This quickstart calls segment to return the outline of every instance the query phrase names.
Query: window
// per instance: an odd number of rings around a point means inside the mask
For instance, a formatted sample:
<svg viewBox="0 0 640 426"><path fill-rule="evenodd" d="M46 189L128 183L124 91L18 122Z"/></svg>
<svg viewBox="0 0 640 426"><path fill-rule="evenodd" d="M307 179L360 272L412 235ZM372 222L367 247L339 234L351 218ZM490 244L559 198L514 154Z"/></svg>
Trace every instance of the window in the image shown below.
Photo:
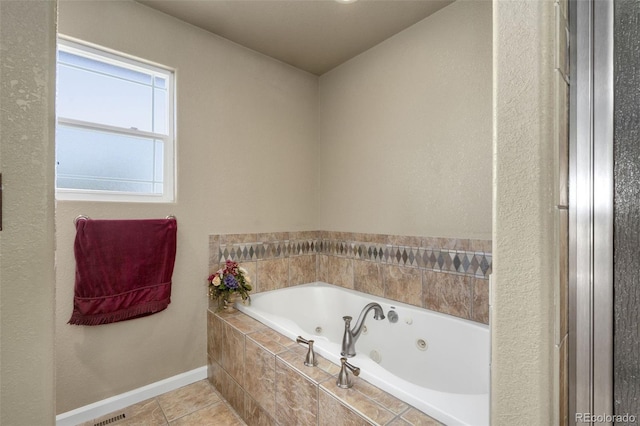
<svg viewBox="0 0 640 426"><path fill-rule="evenodd" d="M174 118L173 73L169 70L137 60L61 39L58 45L57 78L56 184L57 199L121 201L171 202L174 198Z"/></svg>

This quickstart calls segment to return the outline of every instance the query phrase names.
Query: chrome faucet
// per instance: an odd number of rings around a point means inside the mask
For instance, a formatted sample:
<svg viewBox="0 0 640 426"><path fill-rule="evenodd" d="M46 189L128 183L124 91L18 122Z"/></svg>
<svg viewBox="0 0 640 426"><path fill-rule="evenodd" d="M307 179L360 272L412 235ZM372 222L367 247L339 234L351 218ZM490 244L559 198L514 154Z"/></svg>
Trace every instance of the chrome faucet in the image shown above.
<svg viewBox="0 0 640 426"><path fill-rule="evenodd" d="M361 312L355 326L351 330L350 325L352 318L351 316L344 316L343 319L345 322L345 328L342 341L342 345L341 356L352 357L356 355L355 348L355 344L363 330L364 321L366 316L370 310L374 309L374 319L379 320L386 319L382 307L377 303L373 302L366 305Z"/></svg>
<svg viewBox="0 0 640 426"><path fill-rule="evenodd" d="M304 363L305 366L309 366L314 367L318 365L318 361L317 361L313 347L314 343L314 340L309 340L305 339L301 336L298 336L295 342L304 344L308 346L308 351Z"/></svg>
<svg viewBox="0 0 640 426"><path fill-rule="evenodd" d="M355 376L359 376L360 372L360 368L353 365L348 362L345 357L340 358L341 364L341 369L339 373L337 378L336 385L341 388L346 389L353 387L353 382L351 378L348 373L349 369Z"/></svg>

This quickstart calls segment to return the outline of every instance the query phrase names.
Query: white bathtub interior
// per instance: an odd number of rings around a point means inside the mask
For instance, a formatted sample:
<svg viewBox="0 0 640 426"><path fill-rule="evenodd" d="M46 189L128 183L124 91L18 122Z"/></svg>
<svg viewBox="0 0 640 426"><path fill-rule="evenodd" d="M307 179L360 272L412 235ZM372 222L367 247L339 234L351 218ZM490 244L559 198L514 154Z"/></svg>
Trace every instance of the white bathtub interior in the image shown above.
<svg viewBox="0 0 640 426"><path fill-rule="evenodd" d="M356 356L350 359L351 363L361 368L361 377L380 388L448 425L489 425L489 326L324 283L317 282L253 295L250 305L237 304L238 309L293 340L298 336L314 340L316 352L334 363L339 364L342 336L344 329L343 316L350 315L354 326L363 307L370 302L377 302L382 306L387 318L377 321L370 312L365 321L365 328L356 344ZM398 321L392 324L388 319L390 309L398 313Z"/></svg>

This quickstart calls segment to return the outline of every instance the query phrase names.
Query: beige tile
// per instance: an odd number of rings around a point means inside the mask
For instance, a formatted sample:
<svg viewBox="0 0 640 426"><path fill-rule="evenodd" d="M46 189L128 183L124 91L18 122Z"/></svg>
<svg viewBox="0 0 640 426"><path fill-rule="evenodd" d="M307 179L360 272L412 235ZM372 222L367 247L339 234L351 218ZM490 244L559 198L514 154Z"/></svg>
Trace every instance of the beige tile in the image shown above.
<svg viewBox="0 0 640 426"><path fill-rule="evenodd" d="M346 232L333 231L329 231L328 233L328 237L330 240L339 241L353 241L354 239L354 233Z"/></svg>
<svg viewBox="0 0 640 426"><path fill-rule="evenodd" d="M443 424L416 409L412 407L400 416L411 425L416 426L440 426Z"/></svg>
<svg viewBox="0 0 640 426"><path fill-rule="evenodd" d="M294 256L289 258L289 284L290 286L314 282L316 281L316 254L310 255Z"/></svg>
<svg viewBox="0 0 640 426"><path fill-rule="evenodd" d="M351 259L334 256L329 256L327 264L328 274L328 283L346 288L353 289L354 285L353 260Z"/></svg>
<svg viewBox="0 0 640 426"><path fill-rule="evenodd" d="M209 235L209 272L213 272L218 269L219 262L220 260L219 256L220 240L220 235Z"/></svg>
<svg viewBox="0 0 640 426"><path fill-rule="evenodd" d="M317 240L319 237L319 231L291 231L293 232L289 232L289 239L293 241L296 240Z"/></svg>
<svg viewBox="0 0 640 426"><path fill-rule="evenodd" d="M224 377L222 377L228 373L225 373L222 367L219 363L210 361L208 364L208 380L213 387L224 396L222 392L224 381Z"/></svg>
<svg viewBox="0 0 640 426"><path fill-rule="evenodd" d="M471 277L431 271L424 271L424 307L429 309L467 319L470 319L471 309Z"/></svg>
<svg viewBox="0 0 640 426"><path fill-rule="evenodd" d="M211 310L219 317L224 321L222 322L226 322L226 320L232 317L243 315L241 312L234 308L235 309L228 309L230 310L225 309L221 310L218 309L217 300L215 300L216 305L215 309L209 309Z"/></svg>
<svg viewBox="0 0 640 426"><path fill-rule="evenodd" d="M267 351L250 339L247 339L246 346L246 356L250 363L250 369L246 372L244 388L249 395L271 416L275 416L275 355Z"/></svg>
<svg viewBox="0 0 640 426"><path fill-rule="evenodd" d="M259 260L257 266L257 282L261 292L266 291L283 288L288 286L289 266L289 258L277 258L279 259Z"/></svg>
<svg viewBox="0 0 640 426"><path fill-rule="evenodd" d="M440 242L438 238L436 237L424 237L421 241L421 243L422 247L426 248L435 249L440 249L441 247L439 246Z"/></svg>
<svg viewBox="0 0 640 426"><path fill-rule="evenodd" d="M437 243L437 247L444 250L455 250L458 242L456 238L437 237L439 238L436 239Z"/></svg>
<svg viewBox="0 0 640 426"><path fill-rule="evenodd" d="M209 406L170 422L170 426L236 426L240 426L245 424L227 405L221 402Z"/></svg>
<svg viewBox="0 0 640 426"><path fill-rule="evenodd" d="M256 241L261 242L279 242L289 240L290 236L289 237L289 232L274 232L270 233L258 233L256 236Z"/></svg>
<svg viewBox="0 0 640 426"><path fill-rule="evenodd" d="M317 280L319 281L329 283L328 270L329 255L319 254L317 257Z"/></svg>
<svg viewBox="0 0 640 426"><path fill-rule="evenodd" d="M372 243L385 245L386 244L390 244L390 235L378 234L358 233L360 234L354 234L354 240L358 242L367 243Z"/></svg>
<svg viewBox="0 0 640 426"><path fill-rule="evenodd" d="M220 245L228 245L233 244L248 243L257 242L257 234L251 233L249 234L226 234L220 235Z"/></svg>
<svg viewBox="0 0 640 426"><path fill-rule="evenodd" d="M223 371L221 375L221 381L220 388L216 387L221 395L236 412L237 413L244 413L245 407L245 395L246 393L240 386L230 375Z"/></svg>
<svg viewBox="0 0 640 426"><path fill-rule="evenodd" d="M469 246L469 251L476 252L491 253L492 251L492 242L491 240L487 240L471 239L473 240L469 240L470 248Z"/></svg>
<svg viewBox="0 0 640 426"><path fill-rule="evenodd" d="M389 235L387 239L388 244L395 246L414 247L420 247L423 239L422 237L414 236L407 236Z"/></svg>
<svg viewBox="0 0 640 426"><path fill-rule="evenodd" d="M340 403L340 402L324 390L321 387L319 394L319 416L318 426L333 426L337 425L346 426L351 426L372 425L373 423L366 420Z"/></svg>
<svg viewBox="0 0 640 426"><path fill-rule="evenodd" d="M470 319L474 321L480 322L485 324L489 324L489 280L480 278L470 278L473 293L472 314Z"/></svg>
<svg viewBox="0 0 640 426"><path fill-rule="evenodd" d="M385 294L386 298L422 307L423 292L422 283L422 275L420 269L388 265L384 265L383 271Z"/></svg>
<svg viewBox="0 0 640 426"><path fill-rule="evenodd" d="M250 285L251 285L253 289L251 292L251 294L258 292L256 287L257 279L257 261L246 261L238 264L240 266L247 270L250 281Z"/></svg>
<svg viewBox="0 0 640 426"><path fill-rule="evenodd" d="M208 298L208 310L209 310L215 313L218 307L218 301L214 299Z"/></svg>
<svg viewBox="0 0 640 426"><path fill-rule="evenodd" d="M341 401L352 410L372 424L378 424L383 425L391 421L396 415L376 402L372 400L365 394L366 390L364 387L369 384L356 376L352 389L344 389L337 387L333 381L326 382L320 385L321 390L325 391L337 399Z"/></svg>
<svg viewBox="0 0 640 426"><path fill-rule="evenodd" d="M222 355L222 366L241 387L244 383L244 373L245 369L244 356L244 345L245 341L244 334L239 331L230 325L226 323L224 325L224 335Z"/></svg>
<svg viewBox="0 0 640 426"><path fill-rule="evenodd" d="M275 419L279 424L286 425L317 425L318 391L318 387L310 381L290 368L284 361L276 358L276 412Z"/></svg>
<svg viewBox="0 0 640 426"><path fill-rule="evenodd" d="M246 394L245 399L245 412L243 418L247 425L252 426L275 426L276 424L274 419L254 400L249 396L251 395Z"/></svg>
<svg viewBox="0 0 640 426"><path fill-rule="evenodd" d="M357 387L357 390L368 398L395 414L401 413L410 407L406 403L376 387L364 380L360 380Z"/></svg>
<svg viewBox="0 0 640 426"><path fill-rule="evenodd" d="M286 361L295 368L295 364L291 361L297 362L304 361L308 350L306 346L301 345L297 345L288 349L294 354L279 354L281 358ZM317 354L316 357L318 364L316 368L332 376L338 374L340 370L339 366L329 361L325 358ZM311 379L318 383L324 380L323 376L318 375L316 376L308 375Z"/></svg>
<svg viewBox="0 0 640 426"><path fill-rule="evenodd" d="M207 343L208 347L207 348L209 357L214 361L220 363L222 359L223 326L223 322L221 318L213 313L211 310L208 310L207 315L208 322L207 327L207 337L208 335Z"/></svg>
<svg viewBox="0 0 640 426"><path fill-rule="evenodd" d="M247 338L253 341L274 355L287 350L291 347L295 347L296 343L287 337L271 329L267 328L267 329L252 333L247 335Z"/></svg>
<svg viewBox="0 0 640 426"><path fill-rule="evenodd" d="M317 354L318 366L314 367L305 366L304 361L306 357L307 349L302 347L301 347L278 354L278 360L286 364L291 369L304 376L315 384L317 384L331 378L332 374L337 374L340 368L318 355Z"/></svg>
<svg viewBox="0 0 640 426"><path fill-rule="evenodd" d="M80 426L92 426L116 418L122 420L114 420L108 424L123 426L160 426L168 424L161 408L156 399L150 399L106 415L81 424Z"/></svg>
<svg viewBox="0 0 640 426"><path fill-rule="evenodd" d="M157 400L168 421L171 421L205 407L221 400L210 384L205 380L201 380L190 385L182 387L164 394L157 397Z"/></svg>
<svg viewBox="0 0 640 426"><path fill-rule="evenodd" d="M354 286L355 290L374 295L384 297L384 289L382 271L382 265L376 262L369 262L367 261L353 260L354 278Z"/></svg>
<svg viewBox="0 0 640 426"><path fill-rule="evenodd" d="M469 239L457 239L455 250L458 251L470 251L471 245L471 240Z"/></svg>
<svg viewBox="0 0 640 426"><path fill-rule="evenodd" d="M233 316L225 317L225 321L234 328L240 332L244 334L252 333L253 332L266 330L268 327L256 320L241 312L237 313L239 314Z"/></svg>
<svg viewBox="0 0 640 426"><path fill-rule="evenodd" d="M410 426L412 425L400 417L397 417L385 426Z"/></svg>

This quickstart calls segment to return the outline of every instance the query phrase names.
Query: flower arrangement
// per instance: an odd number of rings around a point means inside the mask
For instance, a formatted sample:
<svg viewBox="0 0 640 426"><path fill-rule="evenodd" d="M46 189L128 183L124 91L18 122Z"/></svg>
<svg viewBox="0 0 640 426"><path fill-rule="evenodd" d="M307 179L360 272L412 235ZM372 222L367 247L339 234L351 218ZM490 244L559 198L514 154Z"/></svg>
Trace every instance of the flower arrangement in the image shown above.
<svg viewBox="0 0 640 426"><path fill-rule="evenodd" d="M218 300L221 306L229 302L231 294L239 294L243 301L249 299L249 291L252 291L251 281L247 270L239 266L237 262L231 260L227 260L224 267L208 277L209 285L209 298Z"/></svg>

